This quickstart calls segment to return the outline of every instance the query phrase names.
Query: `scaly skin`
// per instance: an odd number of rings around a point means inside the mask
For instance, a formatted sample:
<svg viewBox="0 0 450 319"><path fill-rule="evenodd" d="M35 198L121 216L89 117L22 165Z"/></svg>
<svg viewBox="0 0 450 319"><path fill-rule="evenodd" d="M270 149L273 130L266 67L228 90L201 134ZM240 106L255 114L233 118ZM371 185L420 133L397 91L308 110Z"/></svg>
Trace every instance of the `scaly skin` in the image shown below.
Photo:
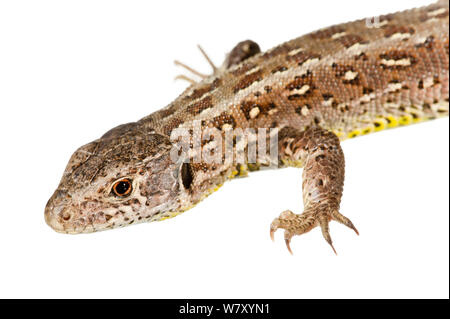
<svg viewBox="0 0 450 319"><path fill-rule="evenodd" d="M228 129L267 128L278 134L278 167L304 165L303 186L304 213L299 215L286 211L272 222L271 234L279 228L285 229L285 237L288 247L292 236L302 234L319 225L327 242L332 245L327 222L334 220L345 224L357 232L351 221L339 213L344 179L344 156L339 144L340 140L448 115L449 81L449 1L440 1L427 7L381 16L376 27L368 25L365 19L320 30L285 43L264 53L260 52L258 45L250 40L239 43L228 56L222 67L214 69L213 74L192 85L168 106L136 122L116 127L100 138L78 149L71 158L58 188L50 199L45 210L45 220L56 231L66 233L84 233L114 228L140 222L159 220L171 217L190 208L235 175L245 175L248 170L256 170L270 165L268 158L260 157L256 163L230 161L210 164L193 160L195 152L178 161L172 161L170 155L175 143L170 137L176 128L187 128L197 137L208 127L222 137ZM119 195L114 192L117 182L125 179L130 193ZM207 140L202 143L203 149L215 141ZM274 144L267 134L266 139L269 147ZM201 127L200 131L195 129L198 122ZM242 146L247 150L250 142Z"/></svg>

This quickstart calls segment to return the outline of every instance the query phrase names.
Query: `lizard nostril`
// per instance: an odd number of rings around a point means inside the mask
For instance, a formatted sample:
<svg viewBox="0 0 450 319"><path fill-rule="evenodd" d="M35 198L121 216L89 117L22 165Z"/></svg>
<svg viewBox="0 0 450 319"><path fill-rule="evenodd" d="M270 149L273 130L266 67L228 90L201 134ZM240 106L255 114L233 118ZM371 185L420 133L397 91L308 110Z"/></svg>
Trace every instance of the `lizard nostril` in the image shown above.
<svg viewBox="0 0 450 319"><path fill-rule="evenodd" d="M46 206L45 213L45 220L48 225L56 231L60 232L64 231L64 227L61 222L58 221L58 217L57 219L56 216L61 216L62 212L58 214L59 207L53 207L51 204Z"/></svg>
<svg viewBox="0 0 450 319"><path fill-rule="evenodd" d="M66 211L62 211L64 212L60 213L61 218L65 221L66 221L70 220L71 216L71 214Z"/></svg>

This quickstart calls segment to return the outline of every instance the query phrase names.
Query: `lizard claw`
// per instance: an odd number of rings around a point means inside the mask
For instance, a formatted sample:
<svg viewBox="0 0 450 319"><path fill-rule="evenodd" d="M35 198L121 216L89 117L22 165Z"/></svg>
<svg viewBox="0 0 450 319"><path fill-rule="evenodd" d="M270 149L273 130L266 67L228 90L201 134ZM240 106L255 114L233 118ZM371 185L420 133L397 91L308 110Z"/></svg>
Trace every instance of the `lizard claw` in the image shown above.
<svg viewBox="0 0 450 319"><path fill-rule="evenodd" d="M276 231L280 226L280 219L276 218L271 224L270 229L270 236L272 241L274 242L274 235ZM284 234L285 239L285 243L288 250L291 255L293 255L292 248L291 250L290 244L291 238L294 236L290 232L286 230ZM284 215L284 217L288 217L289 216L289 212L292 214L294 214L292 212L288 211L284 212L280 215Z"/></svg>
<svg viewBox="0 0 450 319"><path fill-rule="evenodd" d="M275 241L274 236L274 232L275 234L276 229L272 229L272 228L271 226L270 233L270 237L273 242Z"/></svg>
<svg viewBox="0 0 450 319"><path fill-rule="evenodd" d="M290 218L295 217L295 213L294 215L291 211L283 211L285 212L281 213L280 218L275 218L271 224L270 227L270 237L273 242L274 240L274 234L278 229L279 228L284 228L286 227L282 227L282 222L283 220L287 220Z"/></svg>
<svg viewBox="0 0 450 319"><path fill-rule="evenodd" d="M342 224L354 230L354 231L359 237L359 233L358 231L351 221L346 217L341 214L336 210L332 214L333 219Z"/></svg>
<svg viewBox="0 0 450 319"><path fill-rule="evenodd" d="M274 233L280 228L285 229L285 241L288 251L293 254L290 245L291 238L296 235L300 235L309 231L319 225L321 229L324 238L330 246L335 254L338 255L334 247L329 231L329 221L335 220L354 230L356 234L359 234L356 228L351 221L336 210L332 210L326 205L318 205L314 207L308 207L303 214L295 214L291 211L285 211L271 223L270 234L271 239L274 240Z"/></svg>
<svg viewBox="0 0 450 319"><path fill-rule="evenodd" d="M324 238L331 247L336 255L337 255L337 253L333 245L330 233L329 232L329 222L326 216L324 215L320 215L319 218L319 223L321 228L322 234Z"/></svg>
<svg viewBox="0 0 450 319"><path fill-rule="evenodd" d="M285 239L286 246L290 254L293 255L293 253L290 247L290 239Z"/></svg>

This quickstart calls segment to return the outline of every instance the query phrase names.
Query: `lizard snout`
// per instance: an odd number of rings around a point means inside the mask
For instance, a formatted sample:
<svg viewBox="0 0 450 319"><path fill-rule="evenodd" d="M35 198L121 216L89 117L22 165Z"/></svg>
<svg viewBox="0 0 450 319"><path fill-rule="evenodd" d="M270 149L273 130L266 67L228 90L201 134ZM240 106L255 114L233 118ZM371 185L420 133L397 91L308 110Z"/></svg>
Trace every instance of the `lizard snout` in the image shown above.
<svg viewBox="0 0 450 319"><path fill-rule="evenodd" d="M68 205L70 200L70 196L65 192L57 189L47 203L44 214L46 223L53 229L58 232L68 232L69 230L67 226L73 216L73 212L71 212L70 205Z"/></svg>

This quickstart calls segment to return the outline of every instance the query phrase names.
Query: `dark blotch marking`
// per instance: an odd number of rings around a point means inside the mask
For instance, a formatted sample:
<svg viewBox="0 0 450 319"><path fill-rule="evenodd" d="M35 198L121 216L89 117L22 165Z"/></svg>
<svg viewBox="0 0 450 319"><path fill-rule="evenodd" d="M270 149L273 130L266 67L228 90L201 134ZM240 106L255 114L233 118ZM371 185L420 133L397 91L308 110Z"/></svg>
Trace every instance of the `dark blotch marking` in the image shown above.
<svg viewBox="0 0 450 319"><path fill-rule="evenodd" d="M284 66L279 66L277 67L271 71L272 73L273 74L279 72L283 72L288 70L288 68Z"/></svg>
<svg viewBox="0 0 450 319"><path fill-rule="evenodd" d="M319 125L321 121L322 120L318 117L314 117L314 123L317 125Z"/></svg>
<svg viewBox="0 0 450 319"><path fill-rule="evenodd" d="M258 107L260 111L259 115L267 115L268 111L276 107L276 105L270 102L269 103L259 104L252 101L243 101L241 104L240 108L247 120L251 120L250 113L250 112L253 108Z"/></svg>
<svg viewBox="0 0 450 319"><path fill-rule="evenodd" d="M274 103L272 102L268 102L266 103L262 103L258 105L258 106L260 110L260 114L258 115L268 115L268 112L271 110L276 108L278 106Z"/></svg>
<svg viewBox="0 0 450 319"><path fill-rule="evenodd" d="M309 90L302 95L296 94L292 94L295 96L302 97L300 96L305 96L311 93L315 88L313 84L313 77L312 73L308 71L308 72L300 76L296 76L292 82L288 83L286 87L284 87L290 91L301 89L304 85L308 85L309 86Z"/></svg>
<svg viewBox="0 0 450 319"><path fill-rule="evenodd" d="M387 39L388 38L398 33L403 34L410 33L408 34L412 35L416 32L415 31L412 27L402 26L392 25L388 25L390 26L386 26L385 29L384 35Z"/></svg>
<svg viewBox="0 0 450 319"><path fill-rule="evenodd" d="M201 97L205 94L212 91L217 88L222 84L222 80L218 78L216 78L212 83L203 87L196 89L189 95L184 98L193 100L197 99Z"/></svg>
<svg viewBox="0 0 450 319"><path fill-rule="evenodd" d="M367 44L368 42L366 41L361 37L359 35L349 34L350 35L345 35L335 40L336 41L340 42L341 44L347 48L348 48L358 43L361 44Z"/></svg>
<svg viewBox="0 0 450 319"><path fill-rule="evenodd" d="M373 93L374 91L374 89L367 87L363 87L363 91L362 91L364 95Z"/></svg>
<svg viewBox="0 0 450 319"><path fill-rule="evenodd" d="M355 56L355 60L359 60L366 61L368 60L368 56L363 52L359 53L361 54Z"/></svg>
<svg viewBox="0 0 450 319"><path fill-rule="evenodd" d="M354 85L355 84L359 84L359 73L357 74L355 78L351 79L352 80L345 79L345 74L350 71L353 72L355 72L354 68L351 66L344 65L334 67L335 71L336 70L335 76L338 78L342 78L342 82L345 84L350 84Z"/></svg>
<svg viewBox="0 0 450 319"><path fill-rule="evenodd" d="M211 96L208 96L203 99L188 106L187 107L187 112L188 112L194 115L201 113L204 110L212 107L213 105Z"/></svg>
<svg viewBox="0 0 450 319"><path fill-rule="evenodd" d="M286 58L287 61L292 61L296 63L300 66L308 60L316 58L320 59L322 57L318 54L312 53L304 51L300 51L294 55L287 55Z"/></svg>
<svg viewBox="0 0 450 319"><path fill-rule="evenodd" d="M435 40L434 36L430 36L426 38L426 40L422 43L416 44L415 47L418 48L425 48L429 50L433 49L434 42Z"/></svg>
<svg viewBox="0 0 450 319"><path fill-rule="evenodd" d="M288 96L288 100L291 101L296 100L302 98L302 95L298 94L292 94Z"/></svg>
<svg viewBox="0 0 450 319"><path fill-rule="evenodd" d="M230 73L236 76L239 76L244 74L257 66L256 64L252 63L243 63L240 67L235 70L231 71Z"/></svg>
<svg viewBox="0 0 450 319"><path fill-rule="evenodd" d="M418 62L416 61L418 61L416 57L403 51L394 50L379 55L380 59L390 60L394 60L396 61L404 59L409 59L410 63L408 66L398 65L389 66L384 64L381 64L382 67L386 69L403 69L408 68L412 66Z"/></svg>
<svg viewBox="0 0 450 319"><path fill-rule="evenodd" d="M424 85L423 80L420 80L418 84L418 88L421 89L425 88L424 87Z"/></svg>
<svg viewBox="0 0 450 319"><path fill-rule="evenodd" d="M240 106L240 108L247 120L250 120L250 111L255 107L259 107L259 105L252 101L243 101Z"/></svg>
<svg viewBox="0 0 450 319"><path fill-rule="evenodd" d="M275 103L271 102L262 103L258 103L251 101L243 101L241 104L240 108L247 120L251 120L250 113L250 112L253 108L258 107L260 112L257 116L264 115L268 115L268 112L278 106Z"/></svg>
<svg viewBox="0 0 450 319"><path fill-rule="evenodd" d="M433 85L436 85L441 83L439 78L440 77L435 75L433 78Z"/></svg>
<svg viewBox="0 0 450 319"><path fill-rule="evenodd" d="M326 39L331 38L334 34L341 33L345 31L346 30L341 27L335 26L333 26L318 31L311 34L310 33L311 38L316 39Z"/></svg>
<svg viewBox="0 0 450 319"><path fill-rule="evenodd" d="M319 155L315 157L315 161L317 162L323 159L325 159L325 155Z"/></svg>
<svg viewBox="0 0 450 319"><path fill-rule="evenodd" d="M306 105L296 107L295 110L295 112L301 116L303 116L303 114L301 112L303 107L306 107L309 111L311 108L312 107L308 104L304 104Z"/></svg>
<svg viewBox="0 0 450 319"><path fill-rule="evenodd" d="M255 82L261 81L262 79L262 72L260 71L256 71L243 77L236 85L233 89L233 92L236 93L248 87Z"/></svg>
<svg viewBox="0 0 450 319"><path fill-rule="evenodd" d="M323 99L326 101L334 97L333 96L333 95L329 93L326 93L322 94Z"/></svg>
<svg viewBox="0 0 450 319"><path fill-rule="evenodd" d="M225 112L214 118L208 123L212 124L210 125L219 129L225 124L230 124L234 129L236 125L236 122L232 115L229 114Z"/></svg>

